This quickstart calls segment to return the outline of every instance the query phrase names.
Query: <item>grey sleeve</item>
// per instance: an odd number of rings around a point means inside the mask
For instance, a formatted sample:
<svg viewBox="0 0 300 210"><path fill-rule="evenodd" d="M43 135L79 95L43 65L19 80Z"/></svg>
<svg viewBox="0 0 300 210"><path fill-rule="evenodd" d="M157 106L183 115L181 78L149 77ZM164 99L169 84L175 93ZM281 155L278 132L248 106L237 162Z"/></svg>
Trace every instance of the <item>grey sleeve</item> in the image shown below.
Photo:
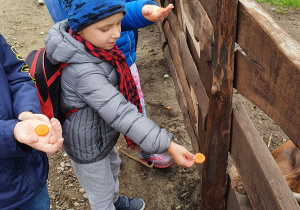
<svg viewBox="0 0 300 210"><path fill-rule="evenodd" d="M76 79L76 91L81 98L83 100L96 111L97 111L101 118L107 122L112 127L119 132L129 137L145 151L151 153L161 153L166 151L169 146L173 135L156 125L153 121L139 113L137 108L132 103L128 102L120 92L111 84L103 73L103 71L99 71L99 68L92 68L84 72L84 74L79 74Z"/></svg>

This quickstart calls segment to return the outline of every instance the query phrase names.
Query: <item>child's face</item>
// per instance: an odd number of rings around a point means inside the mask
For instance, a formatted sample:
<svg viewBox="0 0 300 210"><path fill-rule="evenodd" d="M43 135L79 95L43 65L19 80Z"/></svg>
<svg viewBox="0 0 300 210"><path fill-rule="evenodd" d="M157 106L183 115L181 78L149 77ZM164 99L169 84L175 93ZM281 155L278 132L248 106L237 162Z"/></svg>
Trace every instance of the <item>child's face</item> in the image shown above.
<svg viewBox="0 0 300 210"><path fill-rule="evenodd" d="M95 23L89 26L78 32L79 35L83 38L88 41L95 46L102 49L109 50L113 48L116 43L116 40L120 37L121 27L121 21L124 15L123 13L118 13L114 15L102 20Z"/></svg>

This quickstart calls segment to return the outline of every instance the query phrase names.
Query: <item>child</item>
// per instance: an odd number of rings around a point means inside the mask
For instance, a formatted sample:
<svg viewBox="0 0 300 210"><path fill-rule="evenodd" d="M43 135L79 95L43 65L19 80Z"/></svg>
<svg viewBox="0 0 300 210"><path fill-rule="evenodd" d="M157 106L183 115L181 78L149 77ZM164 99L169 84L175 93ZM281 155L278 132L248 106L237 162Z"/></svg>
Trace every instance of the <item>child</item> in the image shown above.
<svg viewBox="0 0 300 210"><path fill-rule="evenodd" d="M40 114L40 105L36 89L29 76L28 67L21 56L17 53L13 47L8 44L1 34L0 36L0 108L0 178L0 209L50 209L50 202L46 182L48 175L48 160L45 152L52 153L56 152L62 145L62 130L59 121L55 119L50 120L44 115ZM38 137L34 132L35 127L41 124L46 124L50 129L49 135Z"/></svg>
<svg viewBox="0 0 300 210"><path fill-rule="evenodd" d="M127 10L126 16L130 21L124 21L125 19L122 20L122 30L126 24L131 21L132 25L128 31L129 27L122 31L120 37L117 41L116 44L126 57L126 61L129 67L134 80L136 84L140 100L141 101L143 114L146 115L146 111L145 107L144 96L141 88L138 70L135 62L136 60L136 53L137 29L142 28L159 21L163 20L167 16L174 6L170 4L161 11L157 12L155 11L160 8L154 1L144 0L125 0L126 12ZM151 165L153 162L153 166L159 168L165 168L169 167L172 163L172 159L169 155L165 154L150 154L137 148L138 154L138 158L142 161ZM46 5L54 23L64 20L68 17L63 8L62 0L46 0Z"/></svg>
<svg viewBox="0 0 300 210"><path fill-rule="evenodd" d="M160 153L168 151L179 165L190 167L194 164L194 155L183 147L171 141L173 135L160 128L152 121L141 113L141 106L135 84L124 56L115 44L120 35L121 27L121 21L125 12L124 0L103 0L93 1L67 0L63 2L65 10L68 16L68 20L57 23L51 29L45 40L48 58L53 64L61 62L70 63L62 70L61 84L62 88L61 97L61 104L62 110L66 115L66 119L63 125L63 135L65 139L63 147L71 159L72 165L78 180L89 196L89 201L92 209L144 209L144 201L136 198L132 199L125 196L119 196L118 176L120 161L115 145L121 132L125 135L128 145L133 149L137 144L148 153Z"/></svg>

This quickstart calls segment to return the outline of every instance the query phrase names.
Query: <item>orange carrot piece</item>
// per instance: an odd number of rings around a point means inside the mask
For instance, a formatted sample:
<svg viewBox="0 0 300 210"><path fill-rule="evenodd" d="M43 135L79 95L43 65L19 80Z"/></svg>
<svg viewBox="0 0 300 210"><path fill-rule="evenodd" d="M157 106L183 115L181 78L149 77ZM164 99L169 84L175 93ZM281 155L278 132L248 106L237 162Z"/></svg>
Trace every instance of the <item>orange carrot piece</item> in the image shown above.
<svg viewBox="0 0 300 210"><path fill-rule="evenodd" d="M36 130L34 130L36 134L40 136L44 136L48 134L49 133L49 129L47 125L39 125L34 129Z"/></svg>
<svg viewBox="0 0 300 210"><path fill-rule="evenodd" d="M201 153L196 153L195 156L195 162L200 164L204 162L205 160L205 156Z"/></svg>
<svg viewBox="0 0 300 210"><path fill-rule="evenodd" d="M162 8L157 9L156 12L159 12L165 8L160 7Z"/></svg>

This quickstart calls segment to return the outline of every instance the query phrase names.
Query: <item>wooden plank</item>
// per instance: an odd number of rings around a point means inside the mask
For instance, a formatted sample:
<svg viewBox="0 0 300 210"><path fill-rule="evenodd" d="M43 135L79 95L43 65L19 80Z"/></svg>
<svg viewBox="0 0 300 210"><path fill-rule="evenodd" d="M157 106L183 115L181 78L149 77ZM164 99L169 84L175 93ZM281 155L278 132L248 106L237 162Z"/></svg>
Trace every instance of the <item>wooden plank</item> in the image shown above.
<svg viewBox="0 0 300 210"><path fill-rule="evenodd" d="M253 209L270 209L274 210L281 209L283 210L290 209L288 210L299 209L299 207L282 175L270 153L267 147L261 138L247 114L241 103L237 101L233 105L232 139L231 148L231 155L242 179Z"/></svg>
<svg viewBox="0 0 300 210"><path fill-rule="evenodd" d="M194 108L193 101L191 96L190 89L189 85L186 79L187 77L184 73L184 69L182 64L182 60L180 56L178 55L180 54L177 46L177 42L175 38L170 29L169 24L167 21L164 27L165 33L168 40L170 52L171 52L171 57L175 67L177 75L180 81L184 94L186 99L189 112L189 114L191 117L193 124L192 122L195 131L196 131L195 126L195 125L197 121Z"/></svg>
<svg viewBox="0 0 300 210"><path fill-rule="evenodd" d="M164 50L164 55L168 65L174 83L177 100L182 112L183 116L184 123L191 140L193 151L193 153L202 152L200 149L196 136L194 132L192 124L188 114L187 109L184 103L184 98L177 79L175 67L174 63L172 62L172 58L170 53L169 46L167 45ZM202 169L203 165L201 164L196 164L196 167L199 175L201 178L202 173Z"/></svg>
<svg viewBox="0 0 300 210"><path fill-rule="evenodd" d="M187 42L189 49L197 68L200 77L203 84L205 88L206 92L209 92L211 88L212 82L212 76L211 71L212 73L211 61L211 52L207 53L208 51L212 51L212 40L208 39L207 34L203 34L202 31L207 31L207 27L205 30L198 30L200 34L197 36L204 37L201 39L201 43L197 42L193 31L194 30L185 12L182 12L183 23L186 27L182 30L185 32ZM205 46L207 47L202 47L201 53L200 50L200 45ZM211 37L213 35L210 35L210 39ZM208 53L210 56L207 56Z"/></svg>
<svg viewBox="0 0 300 210"><path fill-rule="evenodd" d="M185 12L182 7L183 30L185 34L187 43L189 49L196 66L200 77L203 84L206 92L210 91L211 81L212 75L210 71L208 71L208 68L203 68L199 67L198 63L202 62L203 59L200 59L200 47L199 42L197 42L194 36L193 29L191 24ZM206 123L207 115L203 116L201 112L198 113L199 116L198 119L202 119L204 119L200 121L198 120L198 130L197 135L198 141L200 148L204 148L205 143L205 139L204 138L206 135ZM192 86L190 91L194 91ZM200 104L199 103L198 100L196 105ZM195 96L195 93L191 94Z"/></svg>
<svg viewBox="0 0 300 210"><path fill-rule="evenodd" d="M174 10L173 10L175 15L176 15L178 21L181 28L183 28L182 15L182 0L177 0L176 2L175 0Z"/></svg>
<svg viewBox="0 0 300 210"><path fill-rule="evenodd" d="M160 37L163 49L164 47L165 46L167 42L164 35L162 27L162 23L160 22L158 22L157 25L160 32Z"/></svg>
<svg viewBox="0 0 300 210"><path fill-rule="evenodd" d="M184 33L187 38L187 43L188 41L189 50L192 47L196 54L196 57L200 58L200 46L199 41L196 40L194 36L193 28L185 12L186 11L182 11L182 15L183 27L182 29Z"/></svg>
<svg viewBox="0 0 300 210"><path fill-rule="evenodd" d="M216 26L217 7L218 1L219 0L186 0L189 6L189 13L191 14L195 13L194 10L196 7L197 2L200 2L203 7L206 11L208 15L211 20L214 27Z"/></svg>
<svg viewBox="0 0 300 210"><path fill-rule="evenodd" d="M211 94L208 94L209 98L209 108L207 120L206 145L206 150L204 153L207 158L203 166L202 194L200 209L226 209L225 201L227 186L227 176L226 172L227 166L227 158L230 139L231 123L232 93L233 89L234 49L236 26L235 27L238 0L217 0L216 4L217 8L216 16L215 18L216 22L214 30L215 32L214 36L215 38L213 49L212 68L213 66L213 84L211 90Z"/></svg>
<svg viewBox="0 0 300 210"><path fill-rule="evenodd" d="M167 21L169 22L171 30L175 37L178 45L180 56L185 59L182 59L182 64L184 68L185 74L189 83L189 85L193 87L195 91L199 105L202 117L201 120L205 120L207 114L208 104L209 104L207 95L205 89L198 73L198 72L197 68L189 51L185 37L185 36L176 19L176 16L171 12L170 12L168 18L167 16ZM167 33L166 29L164 33Z"/></svg>
<svg viewBox="0 0 300 210"><path fill-rule="evenodd" d="M184 10L182 4L181 6L182 21L183 27L182 29L186 37L185 37L187 42L188 48L196 65L198 73L205 88L205 92L210 91L211 83L212 80L211 67L208 66L208 62L204 60L208 56L202 56L200 60L200 44L195 39L192 26ZM200 148L204 148L205 146L206 127L206 123L207 115L203 116L201 112L201 111L197 114L199 115L198 120L198 132L196 132ZM194 90L192 86L191 85L191 90ZM202 103L197 101L197 104ZM199 119L203 119L201 120L199 122ZM201 63L201 65L198 64Z"/></svg>
<svg viewBox="0 0 300 210"><path fill-rule="evenodd" d="M240 0L239 11L239 15L237 41L244 53L237 53L236 65L235 86L238 91L258 106L270 116L283 130L298 147L300 146L300 82L300 44L294 40L276 24L276 23L255 1L249 0Z"/></svg>
<svg viewBox="0 0 300 210"><path fill-rule="evenodd" d="M198 110L199 112L199 107L198 102L196 98L195 92L193 88L194 87L190 87L190 91L193 104L194 108L195 116L196 116L195 127L195 132L197 139L199 135L198 132L198 128L199 124L198 126L199 117L198 117L199 115Z"/></svg>
<svg viewBox="0 0 300 210"><path fill-rule="evenodd" d="M164 35L162 27L163 27L162 24L163 26L163 21L158 22L156 23L160 32L160 37L162 44L162 48L163 50L167 42ZM161 4L160 0L155 0L156 3L161 6Z"/></svg>
<svg viewBox="0 0 300 210"><path fill-rule="evenodd" d="M200 58L204 60L206 62L208 62L212 60L212 54L213 34L213 26L206 12L198 0L193 6L193 10L194 24L193 32L195 39L199 42L200 50Z"/></svg>

